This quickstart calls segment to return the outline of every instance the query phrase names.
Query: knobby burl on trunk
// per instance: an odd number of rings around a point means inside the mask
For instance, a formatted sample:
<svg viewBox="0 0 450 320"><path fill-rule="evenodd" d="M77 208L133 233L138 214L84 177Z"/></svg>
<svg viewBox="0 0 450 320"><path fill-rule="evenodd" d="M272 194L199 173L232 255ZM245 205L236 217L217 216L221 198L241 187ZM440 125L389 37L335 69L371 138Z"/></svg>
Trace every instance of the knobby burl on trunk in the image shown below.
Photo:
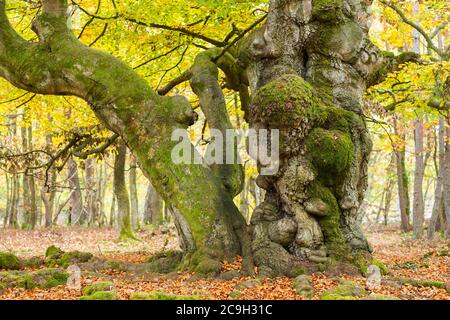
<svg viewBox="0 0 450 320"><path fill-rule="evenodd" d="M245 269L250 272L253 268L253 259L262 275L295 275L295 262L300 259L321 262L329 260L355 260L359 252L369 252L370 248L358 226L358 208L367 185L367 161L371 146L361 109L363 93L367 86L377 82L407 57L384 56L368 39L368 8L370 1L346 0L272 0L266 23L233 46L206 50L198 55L193 66L171 85L190 80L192 89L199 97L202 110L210 124L223 131L232 127L226 109L223 93L219 84L219 69L225 73L228 87L240 94L245 117L252 127L281 129L281 167L277 176L260 176L257 183L267 191L265 201L254 211L251 226L247 226L232 198L242 191L243 174L240 165L216 165L212 166L175 164L171 161L171 151L178 142L170 140L174 129L187 128L195 122L196 116L187 100L182 96L161 97L131 68L109 54L87 47L78 40L67 27L67 0L42 0L43 10L34 20L33 28L40 40L34 44L21 38L11 26L5 13L5 0L0 0L0 76L19 88L40 94L77 96L88 102L99 119L111 130L120 135L136 156L143 171L172 210L185 254L181 266L205 273L221 270L220 261L243 255Z"/></svg>

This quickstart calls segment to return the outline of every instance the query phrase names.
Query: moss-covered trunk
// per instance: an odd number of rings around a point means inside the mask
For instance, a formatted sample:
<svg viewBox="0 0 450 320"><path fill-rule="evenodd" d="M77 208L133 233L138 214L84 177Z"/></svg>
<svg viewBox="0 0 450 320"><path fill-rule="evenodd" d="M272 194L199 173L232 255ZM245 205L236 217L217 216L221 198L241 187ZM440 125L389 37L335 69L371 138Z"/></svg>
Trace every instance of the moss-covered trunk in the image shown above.
<svg viewBox="0 0 450 320"><path fill-rule="evenodd" d="M368 39L368 2L358 2L327 0L300 1L290 0L272 0L267 22L242 45L239 58L246 66L253 97L247 118L254 128L280 129L280 171L275 176L261 176L257 178L258 185L267 190L265 201L255 209L252 220L254 258L262 273L269 275L290 274L297 258L323 263L334 260L358 260L370 252L370 247L358 225L359 210L367 185L367 164L371 146L362 111L363 94L368 84L373 81L384 62L383 55Z"/></svg>

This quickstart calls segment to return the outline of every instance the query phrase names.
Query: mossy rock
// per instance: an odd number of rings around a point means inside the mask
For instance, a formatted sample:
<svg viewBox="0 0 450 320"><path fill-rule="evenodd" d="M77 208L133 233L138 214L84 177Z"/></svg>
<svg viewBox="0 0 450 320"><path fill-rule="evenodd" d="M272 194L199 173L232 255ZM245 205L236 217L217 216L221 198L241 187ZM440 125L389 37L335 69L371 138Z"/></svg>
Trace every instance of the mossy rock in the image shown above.
<svg viewBox="0 0 450 320"><path fill-rule="evenodd" d="M113 283L111 282L97 282L87 286L83 289L83 295L86 296L92 295L97 292L102 292L115 291L115 287Z"/></svg>
<svg viewBox="0 0 450 320"><path fill-rule="evenodd" d="M49 259L57 259L61 258L61 257L64 253L64 251L57 247L53 245L47 248L45 253L45 257Z"/></svg>
<svg viewBox="0 0 450 320"><path fill-rule="evenodd" d="M365 288L358 284L354 282L350 281L343 281L335 288L327 291L321 295L321 300L356 300L355 296L356 297L363 296L367 294Z"/></svg>
<svg viewBox="0 0 450 320"><path fill-rule="evenodd" d="M59 260L59 264L64 267L67 267L72 264L83 263L88 262L92 257L93 259L93 254L86 252L75 251L71 252L68 252L63 254Z"/></svg>
<svg viewBox="0 0 450 320"><path fill-rule="evenodd" d="M357 300L359 299L353 296L343 296L338 294L326 292L325 293L321 295L320 300Z"/></svg>
<svg viewBox="0 0 450 320"><path fill-rule="evenodd" d="M400 299L394 296L385 295L379 294L372 294L360 300L400 300Z"/></svg>
<svg viewBox="0 0 450 320"><path fill-rule="evenodd" d="M9 270L16 270L20 269L21 266L20 261L14 254L10 253L8 253L0 252L0 269Z"/></svg>
<svg viewBox="0 0 450 320"><path fill-rule="evenodd" d="M305 275L301 275L297 277L296 277L293 282L293 287L297 294L303 297L308 298L312 298L314 295L314 293L311 281L312 281L311 276Z"/></svg>
<svg viewBox="0 0 450 320"><path fill-rule="evenodd" d="M183 253L180 251L164 251L157 254L151 257L148 261L148 270L153 272L164 273L166 274L171 272L176 271L183 257Z"/></svg>
<svg viewBox="0 0 450 320"><path fill-rule="evenodd" d="M72 264L83 263L87 262L93 258L93 254L86 252L75 251L69 252L65 252L59 248L55 246L50 246L52 247L47 248L45 256L46 256L47 260L45 264L50 267L58 266L67 267Z"/></svg>
<svg viewBox="0 0 450 320"><path fill-rule="evenodd" d="M304 267L300 266L297 265L292 268L291 277L294 278L298 276L303 275L307 272L306 271Z"/></svg>
<svg viewBox="0 0 450 320"><path fill-rule="evenodd" d="M116 300L118 299L117 294L115 291L100 291L96 292L91 295L85 295L79 298L79 300Z"/></svg>
<svg viewBox="0 0 450 320"><path fill-rule="evenodd" d="M222 264L220 261L213 259L209 258L205 258L200 261L200 262L195 268L195 272L202 274L210 274L220 272L222 268Z"/></svg>
<svg viewBox="0 0 450 320"><path fill-rule="evenodd" d="M29 272L4 272L0 273L0 282L7 288L11 288L16 287L28 289L39 288L50 288L66 284L67 280L69 276L68 273L61 269L42 269L37 271Z"/></svg>
<svg viewBox="0 0 450 320"><path fill-rule="evenodd" d="M29 268L36 268L45 265L45 261L42 257L36 256L35 256L28 259L25 259L21 261L22 266Z"/></svg>
<svg viewBox="0 0 450 320"><path fill-rule="evenodd" d="M202 300L201 297L194 295L174 295L163 293L165 292L153 291L155 292L145 293L135 293L130 296L130 300Z"/></svg>
<svg viewBox="0 0 450 320"><path fill-rule="evenodd" d="M390 272L387 266L381 261L374 259L370 262L362 263L360 266L360 270L363 275L366 275L367 273L367 269L369 265L374 265L378 267L379 268L382 275L388 275Z"/></svg>

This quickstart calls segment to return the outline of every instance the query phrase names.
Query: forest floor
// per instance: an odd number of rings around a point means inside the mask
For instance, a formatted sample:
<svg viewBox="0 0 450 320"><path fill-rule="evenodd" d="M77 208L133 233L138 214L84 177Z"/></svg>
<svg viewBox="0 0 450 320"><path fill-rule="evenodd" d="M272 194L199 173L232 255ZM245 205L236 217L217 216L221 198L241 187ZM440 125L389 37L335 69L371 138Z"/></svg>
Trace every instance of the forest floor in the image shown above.
<svg viewBox="0 0 450 320"><path fill-rule="evenodd" d="M0 251L10 251L23 258L39 255L43 256L47 247L55 245L66 251L78 250L90 252L99 257L137 263L146 261L154 254L164 249L176 249L177 241L174 232L168 229L143 231L136 233L142 242L125 243L117 242L117 231L110 229L59 229L27 231L0 229ZM368 238L374 249L374 257L385 264L390 272L382 278L386 279L401 277L419 280L429 280L450 283L450 269L449 242L444 240L427 241L423 240L412 240L411 234L401 234L396 227L377 227L367 231ZM156 291L178 295L194 295L209 299L232 299L230 295L238 285L250 279L244 277L227 280L212 278L202 278L186 273L174 273L166 275L154 275L150 277L140 277L117 271L108 271L94 275L82 275L82 287L97 281L113 281L120 299L128 299L131 293ZM286 278L264 279L254 286L240 290L239 299L305 299L294 292L292 279ZM443 288L404 285L400 287L383 285L371 293L393 296L403 300L420 299L450 300L450 294ZM65 285L49 289L32 289L28 290L17 288L4 290L0 296L0 300L5 299L77 299L82 295L81 291L68 289ZM365 277L344 275L339 278L319 272L312 274L312 285L314 289L314 299L319 299L322 292L337 286L341 279L352 280L364 286L366 281ZM239 261L223 264L226 270L239 269Z"/></svg>

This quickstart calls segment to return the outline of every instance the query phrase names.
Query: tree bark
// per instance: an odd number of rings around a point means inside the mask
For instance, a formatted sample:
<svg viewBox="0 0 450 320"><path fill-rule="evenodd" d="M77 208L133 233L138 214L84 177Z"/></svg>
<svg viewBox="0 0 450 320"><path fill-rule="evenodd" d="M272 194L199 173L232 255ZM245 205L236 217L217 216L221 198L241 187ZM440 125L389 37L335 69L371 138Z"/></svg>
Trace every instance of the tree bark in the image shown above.
<svg viewBox="0 0 450 320"><path fill-rule="evenodd" d="M443 183L445 171L445 123L445 119L441 118L439 122L439 127L438 142L435 148L439 150L439 167L437 171L437 175L435 191L435 195L432 213L429 224L427 232L427 236L429 240L433 240L436 229L436 225L443 206Z"/></svg>
<svg viewBox="0 0 450 320"><path fill-rule="evenodd" d="M449 239L450 237L450 115L447 115L445 147L445 160L444 173L443 194L443 198L446 222L446 238Z"/></svg>
<svg viewBox="0 0 450 320"><path fill-rule="evenodd" d="M131 221L130 198L126 187L125 176L125 166L126 160L127 148L124 142L120 141L117 146L117 153L115 157L114 166L114 191L115 197L117 201L118 215L118 223L120 231L120 239L124 240L135 239L133 232Z"/></svg>
<svg viewBox="0 0 450 320"><path fill-rule="evenodd" d="M95 175L96 177L96 164L95 159L91 157L85 160L85 198L84 211L87 216L87 223L90 225L94 224L98 221L97 200L97 193Z"/></svg>
<svg viewBox="0 0 450 320"><path fill-rule="evenodd" d="M403 232L407 232L411 229L410 222L410 208L409 187L409 183L408 174L406 168L406 157L405 146L403 145L401 146L394 146L396 156L397 176L398 194L400 210L401 218L401 229ZM401 141L406 141L406 136L403 128L399 128L400 126L397 121L396 115L394 118L394 127L395 133Z"/></svg>
<svg viewBox="0 0 450 320"><path fill-rule="evenodd" d="M382 53L368 39L368 3L362 2L355 6L333 1L271 1L267 23L247 40L248 46L241 49L239 59L246 66L253 98L248 117L252 128L280 129L280 170L277 175L257 178L261 185L266 189L265 201L255 209L252 219L254 259L262 272L269 275L286 274L292 266L292 257L306 258L312 261L323 260L323 252L338 260L357 260L357 256L365 256L371 250L358 224L358 210L367 186L367 164L371 144L362 113L362 95L367 87L383 78L382 71L386 66ZM275 231L282 225L289 225L289 229L282 230L287 237L280 237Z"/></svg>
<svg viewBox="0 0 450 320"><path fill-rule="evenodd" d="M27 229L31 229L32 223L32 208L31 201L30 188L29 184L30 180L28 174L30 173L22 173L22 198L23 202L22 203L23 213L22 220L23 218L22 228ZM25 153L29 151L27 133L27 129L23 124L20 129L22 141L22 152ZM25 114L23 117L25 118Z"/></svg>
<svg viewBox="0 0 450 320"><path fill-rule="evenodd" d="M163 203L161 198L152 185L149 182L147 189L144 208L144 222L147 224L151 224L157 226L161 225L163 222Z"/></svg>
<svg viewBox="0 0 450 320"><path fill-rule="evenodd" d="M414 238L419 239L423 238L424 210L423 183L424 173L424 136L423 120L418 118L415 122L414 138L415 146L415 167L414 182L413 227L413 232Z"/></svg>
<svg viewBox="0 0 450 320"><path fill-rule="evenodd" d="M78 166L76 162L71 158L67 161L68 171L68 177L69 187L71 191L69 203L70 209L69 213L70 223L72 226L81 225L85 222L84 211L82 197L81 186L78 171Z"/></svg>
<svg viewBox="0 0 450 320"><path fill-rule="evenodd" d="M131 154L130 161L129 181L130 191L130 196L131 216L131 220L133 229L138 229L140 224L139 213L139 208L137 188L137 165L136 158Z"/></svg>
<svg viewBox="0 0 450 320"><path fill-rule="evenodd" d="M43 185L41 191L41 198L44 204L45 227L48 228L52 227L53 223L53 219L55 207L56 190L55 186L57 176L56 169L53 165L49 170L49 186ZM51 135L46 135L46 147L47 151L52 152L54 151Z"/></svg>

